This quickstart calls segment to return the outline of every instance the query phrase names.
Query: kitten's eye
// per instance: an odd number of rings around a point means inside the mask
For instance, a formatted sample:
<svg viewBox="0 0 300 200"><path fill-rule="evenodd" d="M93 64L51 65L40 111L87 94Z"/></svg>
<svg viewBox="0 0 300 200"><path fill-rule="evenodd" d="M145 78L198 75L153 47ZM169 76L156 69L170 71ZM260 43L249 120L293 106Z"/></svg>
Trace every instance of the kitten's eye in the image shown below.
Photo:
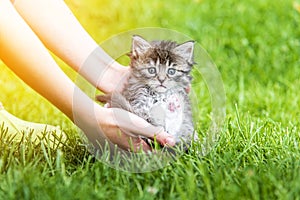
<svg viewBox="0 0 300 200"><path fill-rule="evenodd" d="M154 67L150 67L148 70L149 73L151 74L155 74L156 72L156 68Z"/></svg>
<svg viewBox="0 0 300 200"><path fill-rule="evenodd" d="M169 68L167 72L169 75L174 75L176 71L174 68Z"/></svg>

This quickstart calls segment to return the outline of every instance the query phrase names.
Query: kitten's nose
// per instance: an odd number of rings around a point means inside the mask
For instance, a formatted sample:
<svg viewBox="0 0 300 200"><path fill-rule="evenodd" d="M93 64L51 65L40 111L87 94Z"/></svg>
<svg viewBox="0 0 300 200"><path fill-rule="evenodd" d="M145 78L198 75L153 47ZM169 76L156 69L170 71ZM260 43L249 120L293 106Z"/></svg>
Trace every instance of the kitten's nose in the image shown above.
<svg viewBox="0 0 300 200"><path fill-rule="evenodd" d="M166 78L161 76L158 76L157 78L160 83L162 84L164 82Z"/></svg>

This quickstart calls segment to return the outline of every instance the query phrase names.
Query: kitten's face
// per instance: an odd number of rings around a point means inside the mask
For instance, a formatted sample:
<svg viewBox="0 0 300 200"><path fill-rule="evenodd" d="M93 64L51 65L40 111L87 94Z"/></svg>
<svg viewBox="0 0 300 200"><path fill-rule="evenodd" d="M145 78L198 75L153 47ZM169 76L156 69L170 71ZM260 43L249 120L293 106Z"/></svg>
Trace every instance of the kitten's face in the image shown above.
<svg viewBox="0 0 300 200"><path fill-rule="evenodd" d="M143 78L140 79L143 83L150 87L151 91L160 93L165 92L169 89L176 87L183 87L188 85L190 81L188 74L190 70L188 65L184 62L177 62L167 59L165 62L161 63L161 59L157 58L156 60L152 59L147 60L142 64L138 68L138 72Z"/></svg>
<svg viewBox="0 0 300 200"><path fill-rule="evenodd" d="M174 42L165 41L155 42L149 43L142 38L138 36L134 36L133 40L131 56L131 61L132 73L140 83L148 86L152 92L162 93L166 91L175 87L179 87L186 88L190 84L191 78L189 74L193 63L192 59L193 53L193 42L188 42L178 45Z"/></svg>

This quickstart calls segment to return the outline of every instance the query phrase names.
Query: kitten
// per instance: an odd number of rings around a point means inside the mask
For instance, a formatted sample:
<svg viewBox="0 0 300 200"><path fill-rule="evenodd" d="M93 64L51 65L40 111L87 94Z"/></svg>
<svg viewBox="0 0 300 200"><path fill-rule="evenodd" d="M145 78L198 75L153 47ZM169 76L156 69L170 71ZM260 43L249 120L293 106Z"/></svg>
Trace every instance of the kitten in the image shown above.
<svg viewBox="0 0 300 200"><path fill-rule="evenodd" d="M130 65L131 69L131 73L128 79L128 83L125 88L121 93L115 93L111 95L101 95L96 97L101 102L109 101L112 107L118 107L134 113L154 125L164 127L165 131L174 136L177 145L182 144L186 148L193 139L197 139L196 134L194 137L194 128L192 118L191 104L189 99L187 90L190 86L191 78L190 72L194 63L193 58L194 41L189 41L182 44L178 44L172 41L157 41L149 42L138 36L133 36L132 43L131 53L129 54L131 61ZM146 139L144 141L150 141Z"/></svg>

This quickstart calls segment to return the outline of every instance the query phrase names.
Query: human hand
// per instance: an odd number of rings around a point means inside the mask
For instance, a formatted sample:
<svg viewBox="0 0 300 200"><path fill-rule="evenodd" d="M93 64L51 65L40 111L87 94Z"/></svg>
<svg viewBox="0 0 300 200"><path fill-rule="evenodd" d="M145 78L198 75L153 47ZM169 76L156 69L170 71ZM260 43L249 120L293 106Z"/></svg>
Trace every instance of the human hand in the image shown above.
<svg viewBox="0 0 300 200"><path fill-rule="evenodd" d="M156 138L157 142L164 146L175 146L175 141L173 137L165 132L162 127L156 127L150 124L143 119L131 113L121 109L115 108L103 108L101 107L96 109L96 115L98 125L103 133L109 141L113 143L118 145L121 149L137 152L141 150L146 151L152 151L152 148L140 137L143 136L149 138Z"/></svg>
<svg viewBox="0 0 300 200"><path fill-rule="evenodd" d="M122 65L115 61L114 63L109 66L98 81L97 84L97 88L104 92L105 93L109 93L118 92L122 91L127 82L130 72L130 67L127 67Z"/></svg>

